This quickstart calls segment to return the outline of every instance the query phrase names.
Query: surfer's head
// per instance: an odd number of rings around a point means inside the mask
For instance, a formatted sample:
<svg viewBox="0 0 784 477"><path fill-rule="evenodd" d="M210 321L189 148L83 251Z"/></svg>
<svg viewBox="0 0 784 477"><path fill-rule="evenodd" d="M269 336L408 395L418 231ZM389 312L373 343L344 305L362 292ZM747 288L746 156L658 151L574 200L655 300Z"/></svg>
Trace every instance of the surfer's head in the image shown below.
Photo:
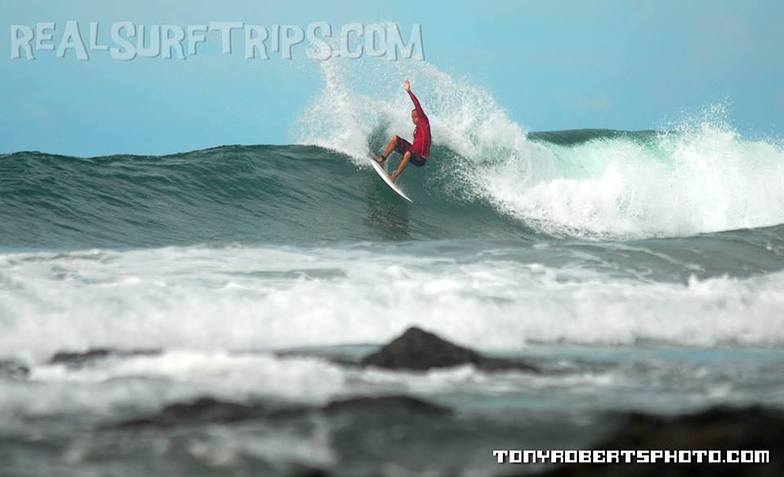
<svg viewBox="0 0 784 477"><path fill-rule="evenodd" d="M418 124L419 119L419 115L416 109L412 109L411 114L412 122L413 120L414 124Z"/></svg>

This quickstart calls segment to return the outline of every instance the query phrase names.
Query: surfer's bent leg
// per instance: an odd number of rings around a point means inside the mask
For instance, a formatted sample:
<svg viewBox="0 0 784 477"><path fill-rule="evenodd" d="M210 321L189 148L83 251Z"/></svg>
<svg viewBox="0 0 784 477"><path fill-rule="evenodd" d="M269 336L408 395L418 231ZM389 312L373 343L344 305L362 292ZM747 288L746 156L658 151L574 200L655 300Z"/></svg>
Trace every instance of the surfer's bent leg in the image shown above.
<svg viewBox="0 0 784 477"><path fill-rule="evenodd" d="M382 156L382 160L386 160L394 149L396 149L398 142L399 138L397 135L393 135L389 142L385 148Z"/></svg>
<svg viewBox="0 0 784 477"><path fill-rule="evenodd" d="M411 151L406 151L396 171L389 176L393 183L400 176L408 164L411 158Z"/></svg>

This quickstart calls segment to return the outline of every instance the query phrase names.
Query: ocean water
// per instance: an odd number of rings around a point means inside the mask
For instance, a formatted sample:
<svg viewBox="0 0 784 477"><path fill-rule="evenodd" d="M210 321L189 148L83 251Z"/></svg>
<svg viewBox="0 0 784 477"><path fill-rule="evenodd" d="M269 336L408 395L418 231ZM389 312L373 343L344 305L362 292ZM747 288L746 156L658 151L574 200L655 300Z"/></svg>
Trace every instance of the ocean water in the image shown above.
<svg viewBox="0 0 784 477"><path fill-rule="evenodd" d="M298 121L296 145L226 146L162 156L65 157L36 151L0 155L0 357L29 366L29 378L0 377L0 453L7 475L135 475L166 472L175 475L294 475L305 466L328 469L336 475L495 475L491 448L587 446L608 430L607 412L628 410L676 414L722 404L784 404L784 149L777 140L741 138L720 106L655 131L578 130L535 133L512 121L488 93L424 64L411 77L433 125L434 145L427 167L407 169L399 182L415 202L409 206L387 189L364 161L368 150L379 150L390 135L411 131L406 100L399 91L378 89L349 68L324 63L325 88ZM405 394L450 407L456 414L450 418L383 413L217 423L187 423L162 429L128 430L117 423L158 413L166 406L208 397L232 403L319 406L339 398ZM420 373L344 367L322 356L358 357L401 333L412 324L488 354L523 357L544 368L544 374L481 372L469 366ZM55 352L96 349L158 351L116 356L75 364L50 361Z"/></svg>

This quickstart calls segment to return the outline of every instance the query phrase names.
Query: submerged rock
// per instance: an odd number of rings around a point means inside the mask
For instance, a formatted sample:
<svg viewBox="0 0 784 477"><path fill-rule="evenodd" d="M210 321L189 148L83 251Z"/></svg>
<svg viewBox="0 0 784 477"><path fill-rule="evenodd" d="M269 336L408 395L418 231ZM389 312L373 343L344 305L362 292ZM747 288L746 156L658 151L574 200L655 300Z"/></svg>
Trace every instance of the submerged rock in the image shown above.
<svg viewBox="0 0 784 477"><path fill-rule="evenodd" d="M12 359L0 359L0 378L9 378L20 379L27 378L30 373L29 367L19 361Z"/></svg>
<svg viewBox="0 0 784 477"><path fill-rule="evenodd" d="M161 354L163 350L157 349L143 349L121 350L110 348L96 348L81 352L73 352L61 351L52 356L49 361L50 364L63 364L69 366L81 366L90 362L113 357L147 356Z"/></svg>
<svg viewBox="0 0 784 477"><path fill-rule="evenodd" d="M208 397L204 397L191 402L170 404L158 413L150 416L130 420L119 423L116 427L126 428L147 427L169 427L178 425L204 423L227 423L260 418L269 416L271 411L266 407L255 404L244 404L218 400Z"/></svg>
<svg viewBox="0 0 784 477"><path fill-rule="evenodd" d="M770 450L770 464L693 463L689 464L656 463L648 464L568 464L537 475L545 477L588 476L620 476L651 477L664 475L676 477L709 476L784 476L784 462L781 458L784 453L784 412L759 407L737 408L718 407L694 414L673 417L638 414L629 414L620 428L598 445L594 449L621 450L629 449L698 450ZM522 473L516 474L500 474L506 477L528 475Z"/></svg>
<svg viewBox="0 0 784 477"><path fill-rule="evenodd" d="M252 403L246 404L219 400L209 397L203 397L191 402L169 404L154 415L123 421L111 427L119 428L162 427L210 423L230 423L260 419L296 418L314 414L326 415L370 412L378 414L393 412L400 412L441 416L451 414L450 408L416 398L404 395L373 396L371 397L363 396L334 400L323 406L270 406L260 403Z"/></svg>
<svg viewBox="0 0 784 477"><path fill-rule="evenodd" d="M323 469L313 468L297 468L289 471L286 475L290 477L331 477L332 475L327 471Z"/></svg>
<svg viewBox="0 0 784 477"><path fill-rule="evenodd" d="M524 362L516 360L486 357L473 350L452 343L417 327L411 327L400 336L384 346L378 351L365 356L360 363L366 366L375 366L390 369L425 370L432 368L449 367L471 364L482 370L490 371L513 370L521 370L531 372L539 372L538 368Z"/></svg>
<svg viewBox="0 0 784 477"><path fill-rule="evenodd" d="M324 413L367 411L379 412L400 411L422 414L437 415L447 415L453 412L449 408L432 402L409 396L403 395L389 395L385 396L365 396L355 397L337 400L332 401L320 409Z"/></svg>

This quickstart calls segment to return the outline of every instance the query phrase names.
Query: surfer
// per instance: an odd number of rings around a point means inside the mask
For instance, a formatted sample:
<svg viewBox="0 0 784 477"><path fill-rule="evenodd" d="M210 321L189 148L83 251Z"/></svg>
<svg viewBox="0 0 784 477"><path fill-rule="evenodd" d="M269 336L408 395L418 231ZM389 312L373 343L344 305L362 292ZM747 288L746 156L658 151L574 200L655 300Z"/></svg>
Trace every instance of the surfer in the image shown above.
<svg viewBox="0 0 784 477"><path fill-rule="evenodd" d="M419 167L424 166L428 156L431 142L431 138L429 121L422 108L418 100L411 90L410 81L406 80L403 85L403 89L408 93L415 107L411 112L411 117L415 127L413 137L414 137L413 144L402 138L396 135L392 137L390 141L385 148L383 154L374 156L374 157L381 165L394 150L403 156L398 167L394 172L389 175L390 180L394 181L399 177L410 162Z"/></svg>

